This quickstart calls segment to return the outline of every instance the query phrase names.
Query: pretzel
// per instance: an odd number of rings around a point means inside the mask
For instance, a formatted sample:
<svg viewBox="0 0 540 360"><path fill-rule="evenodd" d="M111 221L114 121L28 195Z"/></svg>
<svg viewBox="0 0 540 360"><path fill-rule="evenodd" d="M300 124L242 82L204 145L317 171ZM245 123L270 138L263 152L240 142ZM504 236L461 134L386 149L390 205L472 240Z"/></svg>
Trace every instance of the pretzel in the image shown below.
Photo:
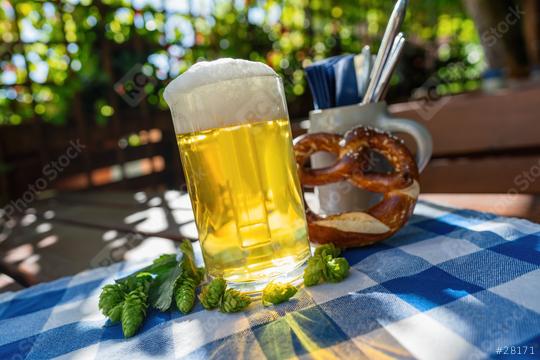
<svg viewBox="0 0 540 360"><path fill-rule="evenodd" d="M299 167L300 180L303 186L310 187L346 181L361 189L384 194L383 199L377 204L362 212L348 212L324 217L316 214L306 206L306 214L310 240L317 243L327 243L331 242L340 247L352 247L363 246L387 239L403 227L412 214L420 191L418 169L413 157L402 141L387 133L364 127L358 127L347 132L344 136L326 133L306 134L295 139L294 146L296 161ZM337 156L336 162L331 166L319 169L304 168L305 164L311 155L319 151L330 152ZM369 172L369 151L376 151L386 158L393 168L391 173L379 173Z"/></svg>

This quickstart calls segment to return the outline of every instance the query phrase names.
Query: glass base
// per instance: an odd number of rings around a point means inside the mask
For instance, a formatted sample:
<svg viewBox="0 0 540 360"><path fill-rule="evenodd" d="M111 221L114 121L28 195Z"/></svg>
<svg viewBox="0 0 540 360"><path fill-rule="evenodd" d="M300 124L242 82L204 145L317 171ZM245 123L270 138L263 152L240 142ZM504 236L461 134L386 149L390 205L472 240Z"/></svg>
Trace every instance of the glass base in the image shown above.
<svg viewBox="0 0 540 360"><path fill-rule="evenodd" d="M298 287L303 284L303 275L304 269L307 263L307 259L290 269L286 269L279 275L270 276L261 280L240 282L231 280L225 277L228 287L235 289L252 297L255 299L261 297L263 289L267 286L267 284L273 281L283 283L289 283ZM275 268L270 271L274 274L277 272Z"/></svg>

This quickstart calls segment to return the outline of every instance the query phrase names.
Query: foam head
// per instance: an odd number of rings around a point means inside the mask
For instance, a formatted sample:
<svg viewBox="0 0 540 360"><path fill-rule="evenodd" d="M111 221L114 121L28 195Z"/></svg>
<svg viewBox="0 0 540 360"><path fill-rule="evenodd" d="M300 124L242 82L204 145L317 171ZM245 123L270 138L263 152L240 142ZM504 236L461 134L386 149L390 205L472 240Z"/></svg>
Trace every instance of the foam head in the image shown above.
<svg viewBox="0 0 540 360"><path fill-rule="evenodd" d="M262 63L243 60L227 58L209 62L200 62L194 65L184 73L169 83L164 92L164 98L171 110L176 133L188 133L207 129L223 127L258 121L263 121L287 118L287 112L281 79L271 68Z"/></svg>

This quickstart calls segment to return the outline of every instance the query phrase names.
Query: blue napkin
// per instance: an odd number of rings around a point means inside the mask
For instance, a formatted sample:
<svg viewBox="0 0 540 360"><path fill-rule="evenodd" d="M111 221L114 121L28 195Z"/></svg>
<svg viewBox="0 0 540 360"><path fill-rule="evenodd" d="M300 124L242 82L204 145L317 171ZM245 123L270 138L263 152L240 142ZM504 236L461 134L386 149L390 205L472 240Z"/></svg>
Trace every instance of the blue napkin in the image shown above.
<svg viewBox="0 0 540 360"><path fill-rule="evenodd" d="M355 67L354 64L354 55L346 55L341 57L338 61L334 63L333 68L335 76L335 106L344 106L356 104L361 101L358 90Z"/></svg>
<svg viewBox="0 0 540 360"><path fill-rule="evenodd" d="M359 103L361 99L358 93L354 63L354 55L346 54L325 59L308 66L305 70L310 88L313 96L314 105L315 109L325 109L340 106L344 106Z"/></svg>

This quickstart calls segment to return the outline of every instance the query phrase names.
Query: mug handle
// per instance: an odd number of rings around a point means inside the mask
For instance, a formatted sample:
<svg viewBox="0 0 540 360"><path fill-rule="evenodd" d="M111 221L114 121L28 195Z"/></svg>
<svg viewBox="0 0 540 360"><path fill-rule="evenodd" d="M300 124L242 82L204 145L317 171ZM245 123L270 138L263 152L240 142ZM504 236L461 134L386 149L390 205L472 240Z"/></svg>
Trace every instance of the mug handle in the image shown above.
<svg viewBox="0 0 540 360"><path fill-rule="evenodd" d="M387 113L379 119L379 123L382 129L392 132L402 132L411 135L414 139L417 145L416 161L420 172L425 168L431 157L433 148L432 138L428 130L422 125L414 121L407 119L393 117Z"/></svg>

